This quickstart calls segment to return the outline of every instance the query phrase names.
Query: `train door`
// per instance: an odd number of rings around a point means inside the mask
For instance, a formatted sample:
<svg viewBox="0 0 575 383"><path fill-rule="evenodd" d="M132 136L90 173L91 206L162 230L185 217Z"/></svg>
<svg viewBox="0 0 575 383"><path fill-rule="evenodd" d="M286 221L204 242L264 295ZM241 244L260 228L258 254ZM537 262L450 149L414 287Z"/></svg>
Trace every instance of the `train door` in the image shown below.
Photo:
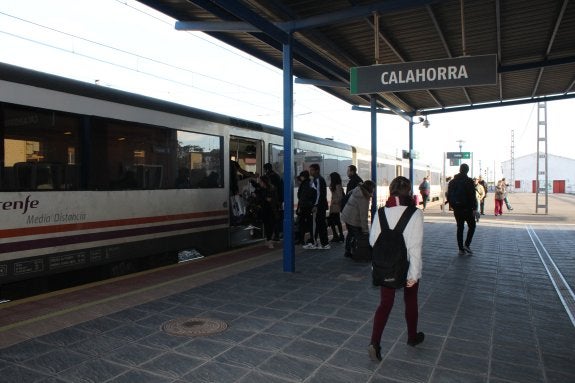
<svg viewBox="0 0 575 383"><path fill-rule="evenodd" d="M258 210L258 206L253 195L254 189L254 183L257 182L256 174L262 174L263 160L263 141L249 138L231 136L229 144L230 176L230 202L229 206L230 222L230 242L231 246L245 245L263 238L263 227Z"/></svg>

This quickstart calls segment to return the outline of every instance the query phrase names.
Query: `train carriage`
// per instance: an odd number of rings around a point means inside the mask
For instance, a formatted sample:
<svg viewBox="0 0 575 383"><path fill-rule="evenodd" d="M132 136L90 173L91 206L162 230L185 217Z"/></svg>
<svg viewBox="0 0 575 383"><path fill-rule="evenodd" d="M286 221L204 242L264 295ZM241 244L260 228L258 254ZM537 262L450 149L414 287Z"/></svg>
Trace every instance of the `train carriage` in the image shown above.
<svg viewBox="0 0 575 383"><path fill-rule="evenodd" d="M270 162L283 175L283 138L281 129L151 98L37 72L0 63L0 157L2 161L0 174L0 299L15 299L31 294L98 280L181 261L184 253L208 255L263 239L260 223L249 213L250 179L235 179L230 163L238 163L246 173L261 174L264 162ZM319 163L325 177L335 170L344 176L348 165L355 164L363 172L369 169L365 151L342 143L295 133L293 146L294 176L313 163ZM404 167L402 160L387 156L383 161L382 186ZM240 196L242 207L234 206Z"/></svg>

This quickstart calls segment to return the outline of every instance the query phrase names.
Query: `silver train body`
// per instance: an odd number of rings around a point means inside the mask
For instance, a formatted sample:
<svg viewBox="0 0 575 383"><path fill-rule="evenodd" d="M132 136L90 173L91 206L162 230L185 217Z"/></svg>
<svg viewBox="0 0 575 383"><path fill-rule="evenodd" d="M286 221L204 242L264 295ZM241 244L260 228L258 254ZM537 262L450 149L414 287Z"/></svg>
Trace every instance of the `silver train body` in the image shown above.
<svg viewBox="0 0 575 383"><path fill-rule="evenodd" d="M31 294L98 280L182 261L182 253L208 255L261 240L261 229L250 217L250 182L230 175L230 162L236 160L245 171L262 174L263 163L270 162L283 174L282 130L277 128L159 100L11 66L0 63L0 129L2 133L0 185L0 299L16 299L23 296L22 285ZM296 133L294 137L294 173L290 179L313 163L319 163L325 177L333 171L339 172L345 181L347 166L355 163L363 179L370 178L371 157L368 151L344 144ZM378 205L385 201L388 184L396 175L409 175L407 160L381 154L378 166ZM433 200L439 198L440 175L438 170L418 163L415 172L416 185L426 175L431 176Z"/></svg>

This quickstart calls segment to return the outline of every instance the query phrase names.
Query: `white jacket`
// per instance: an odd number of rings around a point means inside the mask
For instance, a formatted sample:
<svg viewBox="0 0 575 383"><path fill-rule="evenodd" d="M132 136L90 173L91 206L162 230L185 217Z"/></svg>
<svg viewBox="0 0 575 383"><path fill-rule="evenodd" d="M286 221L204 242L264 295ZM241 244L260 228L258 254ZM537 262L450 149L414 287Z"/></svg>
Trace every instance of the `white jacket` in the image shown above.
<svg viewBox="0 0 575 383"><path fill-rule="evenodd" d="M422 211L418 208L414 213L404 230L403 235L406 244L408 261L410 262L407 279L417 281L421 278L422 270L423 227L424 219ZM397 206L389 208L385 207L384 210L390 229L395 228L401 216L405 210L407 206ZM370 232L369 241L370 245L374 245L381 232L378 213L377 211L373 220Z"/></svg>

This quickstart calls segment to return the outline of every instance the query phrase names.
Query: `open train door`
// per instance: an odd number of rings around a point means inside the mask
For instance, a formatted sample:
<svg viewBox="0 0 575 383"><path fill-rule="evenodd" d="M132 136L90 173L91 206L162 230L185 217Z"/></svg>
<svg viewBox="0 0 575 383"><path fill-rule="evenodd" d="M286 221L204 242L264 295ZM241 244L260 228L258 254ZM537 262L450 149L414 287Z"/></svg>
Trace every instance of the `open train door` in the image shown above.
<svg viewBox="0 0 575 383"><path fill-rule="evenodd" d="M229 197L230 231L230 246L237 246L245 245L263 239L263 225L259 216L258 206L253 195L255 189L253 185L257 180L257 176L262 174L263 162L263 141L242 137L231 136L229 146L230 167L229 171L230 177L229 187L230 193Z"/></svg>

